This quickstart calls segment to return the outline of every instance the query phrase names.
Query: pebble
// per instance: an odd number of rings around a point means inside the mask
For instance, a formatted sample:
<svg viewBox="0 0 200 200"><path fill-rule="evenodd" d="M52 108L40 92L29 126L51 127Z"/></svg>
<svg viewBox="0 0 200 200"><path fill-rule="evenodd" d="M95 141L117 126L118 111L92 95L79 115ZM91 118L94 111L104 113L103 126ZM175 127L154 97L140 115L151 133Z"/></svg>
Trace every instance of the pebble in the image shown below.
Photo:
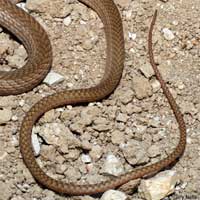
<svg viewBox="0 0 200 200"><path fill-rule="evenodd" d="M116 118L116 120L120 122L125 122L123 123L127 122L128 118L129 118L127 114L119 113Z"/></svg>
<svg viewBox="0 0 200 200"><path fill-rule="evenodd" d="M64 18L63 22L65 26L69 26L70 25L72 20L71 21L71 16L66 16L68 17Z"/></svg>
<svg viewBox="0 0 200 200"><path fill-rule="evenodd" d="M133 85L132 85L136 95L136 98L140 100L150 96L154 93L153 92L151 86L149 82L146 78L142 77L135 76L133 79Z"/></svg>
<svg viewBox="0 0 200 200"><path fill-rule="evenodd" d="M147 200L160 200L166 197L174 192L175 186L179 180L179 179L175 171L170 170L166 170L168 171L161 172L154 177L146 180L142 180L141 183L141 185L139 187L139 191L143 193L146 199Z"/></svg>
<svg viewBox="0 0 200 200"><path fill-rule="evenodd" d="M49 72L45 79L44 78L43 82L49 85L52 85L57 84L63 82L65 78L61 75L55 72L51 71L52 72Z"/></svg>
<svg viewBox="0 0 200 200"><path fill-rule="evenodd" d="M148 148L147 153L148 151L148 156L151 158L155 157L159 155L160 155L160 149L158 145L152 145L152 146Z"/></svg>
<svg viewBox="0 0 200 200"><path fill-rule="evenodd" d="M56 114L55 110L53 109L45 113L42 119L40 120L43 121L45 122L43 123L47 123L55 121L55 120L58 116Z"/></svg>
<svg viewBox="0 0 200 200"><path fill-rule="evenodd" d="M124 156L128 162L129 163L132 165L137 165L146 163L150 160L149 159L147 155L147 150L144 144L143 143L136 140L128 140L130 141L126 144L122 146L120 146L124 155Z"/></svg>
<svg viewBox="0 0 200 200"><path fill-rule="evenodd" d="M78 181L76 180L81 178L81 174L79 170L74 167L71 166L69 167L68 168L65 172L65 174L68 178L70 181Z"/></svg>
<svg viewBox="0 0 200 200"><path fill-rule="evenodd" d="M68 148L81 147L81 143L80 143L79 139L77 139L75 135L70 131L68 127L64 127L66 126L64 124L56 123L52 123L50 124L45 124L40 127L38 133L45 141L47 144L51 144L57 146L59 146L60 151L64 153L68 153Z"/></svg>
<svg viewBox="0 0 200 200"><path fill-rule="evenodd" d="M136 33L134 33L128 32L128 35L131 40L135 40L137 36Z"/></svg>
<svg viewBox="0 0 200 200"><path fill-rule="evenodd" d="M36 134L32 133L32 143L35 155L36 156L38 156L40 153L41 148L40 145L38 138L38 136Z"/></svg>
<svg viewBox="0 0 200 200"><path fill-rule="evenodd" d="M153 80L151 83L152 88L154 93L158 91L161 87L160 82L157 80Z"/></svg>
<svg viewBox="0 0 200 200"><path fill-rule="evenodd" d="M12 55L7 56L7 59L9 63L9 65L13 66L17 66L18 68L23 66L25 64L25 60L27 56L26 52L23 46L21 45L20 44L19 48L18 48L14 51L14 55L10 56Z"/></svg>
<svg viewBox="0 0 200 200"><path fill-rule="evenodd" d="M112 154L108 154L106 158L106 160L103 166L102 171L104 173L112 175L117 176L123 173L124 171L123 165L120 161L116 156Z"/></svg>
<svg viewBox="0 0 200 200"><path fill-rule="evenodd" d="M163 28L162 31L165 39L168 40L173 40L175 37L174 33L169 29L167 28Z"/></svg>
<svg viewBox="0 0 200 200"><path fill-rule="evenodd" d="M100 199L101 200L127 200L127 197L125 193L115 190L109 190L105 192Z"/></svg>
<svg viewBox="0 0 200 200"><path fill-rule="evenodd" d="M121 94L120 94L119 98L122 103L126 105L126 104L130 103L133 99L134 95L134 93L131 89L127 89Z"/></svg>
<svg viewBox="0 0 200 200"><path fill-rule="evenodd" d="M141 65L140 70L144 75L146 78L150 78L151 77L155 74L153 69L151 65L148 63L144 63L146 64Z"/></svg>
<svg viewBox="0 0 200 200"><path fill-rule="evenodd" d="M123 131L116 130L112 132L111 135L111 140L113 144L118 144L118 145L125 142L125 136Z"/></svg>
<svg viewBox="0 0 200 200"><path fill-rule="evenodd" d="M92 161L90 156L86 154L82 154L81 157L82 162L85 163L91 163L91 161Z"/></svg>
<svg viewBox="0 0 200 200"><path fill-rule="evenodd" d="M195 107L193 103L188 101L182 101L180 105L181 111L185 114L191 114L192 115L198 113L198 111Z"/></svg>
<svg viewBox="0 0 200 200"><path fill-rule="evenodd" d="M110 125L108 120L105 119L107 118L98 117L100 118L95 119L94 122L94 127L93 125L94 130L101 131L99 132L103 131L107 131L111 129L112 128L111 123Z"/></svg>
<svg viewBox="0 0 200 200"><path fill-rule="evenodd" d="M89 153L89 154L91 157L93 161L97 161L98 160L102 157L103 151L102 147L98 145L94 145Z"/></svg>
<svg viewBox="0 0 200 200"><path fill-rule="evenodd" d="M5 124L11 120L12 115L12 111L10 109L4 108L0 110L0 125L3 124Z"/></svg>
<svg viewBox="0 0 200 200"><path fill-rule="evenodd" d="M25 104L25 99L24 101L23 99L19 101L19 106L23 107Z"/></svg>

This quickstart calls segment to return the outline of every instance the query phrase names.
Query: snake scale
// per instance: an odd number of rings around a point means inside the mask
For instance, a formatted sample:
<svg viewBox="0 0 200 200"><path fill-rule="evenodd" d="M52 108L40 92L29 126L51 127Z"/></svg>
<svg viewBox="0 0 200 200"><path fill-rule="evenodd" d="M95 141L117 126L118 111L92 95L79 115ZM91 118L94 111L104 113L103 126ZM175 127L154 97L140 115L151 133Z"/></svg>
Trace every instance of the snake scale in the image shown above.
<svg viewBox="0 0 200 200"><path fill-rule="evenodd" d="M154 60L152 48L152 33L158 11L155 12L149 31L148 48L149 52L150 62L160 83L164 93L167 98L179 125L180 133L179 142L173 152L169 154L166 158L157 162L143 167L137 168L120 176L112 178L106 181L95 184L80 185L73 183L66 183L49 177L40 167L36 161L33 150L31 139L32 129L35 123L43 114L51 109L69 104L72 105L88 102L97 101L109 95L117 86L121 78L123 69L125 54L123 29L120 14L113 0L78 0L94 10L103 22L106 40L106 64L104 76L100 82L95 86L86 89L68 90L61 91L50 96L45 97L35 104L26 114L21 125L20 134L20 149L24 162L32 175L42 185L56 192L71 195L82 195L100 193L112 188L115 188L131 180L143 177L150 174L155 173L161 170L172 163L181 156L184 151L186 143L186 127L181 113L175 101L162 78L158 70ZM14 71L0 73L0 95L5 95L18 94L29 91L42 81L48 72L52 63L52 50L48 36L44 30L35 19L14 4L15 0L0 0L0 25L8 30L20 40L27 50L28 56L26 64L21 68Z"/></svg>

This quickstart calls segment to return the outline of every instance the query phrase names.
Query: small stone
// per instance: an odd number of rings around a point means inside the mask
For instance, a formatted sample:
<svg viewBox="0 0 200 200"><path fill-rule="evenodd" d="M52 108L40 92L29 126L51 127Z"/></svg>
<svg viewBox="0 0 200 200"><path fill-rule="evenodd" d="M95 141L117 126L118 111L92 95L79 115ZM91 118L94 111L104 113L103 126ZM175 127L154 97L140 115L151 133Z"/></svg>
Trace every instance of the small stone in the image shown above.
<svg viewBox="0 0 200 200"><path fill-rule="evenodd" d="M129 118L128 115L120 113L119 113L117 117L116 116L116 120L120 122L125 122L123 123L127 122L128 118Z"/></svg>
<svg viewBox="0 0 200 200"><path fill-rule="evenodd" d="M22 2L18 3L16 5L21 8L25 11L28 12L28 10L26 8L26 3Z"/></svg>
<svg viewBox="0 0 200 200"><path fill-rule="evenodd" d="M32 144L35 154L35 156L38 156L40 153L41 147L40 149L40 144L38 138L38 136L36 134L32 133Z"/></svg>
<svg viewBox="0 0 200 200"><path fill-rule="evenodd" d="M12 116L11 120L13 121L17 121L18 119L19 118L15 115L13 116Z"/></svg>
<svg viewBox="0 0 200 200"><path fill-rule="evenodd" d="M116 130L114 131L113 131L111 136L111 140L113 144L118 144L118 145L125 142L125 137L124 132Z"/></svg>
<svg viewBox="0 0 200 200"><path fill-rule="evenodd" d="M142 179L141 184L139 187L139 191L142 192L147 200L160 200L166 197L174 192L175 186L179 179L175 171L169 170L168 170L158 174L154 177L147 180L143 180Z"/></svg>
<svg viewBox="0 0 200 200"><path fill-rule="evenodd" d="M92 149L92 145L89 141L85 140L83 140L81 145L82 149L87 150L87 151Z"/></svg>
<svg viewBox="0 0 200 200"><path fill-rule="evenodd" d="M140 68L140 71L143 73L146 78L150 78L151 77L155 74L153 69L151 65L146 63L147 64L143 64Z"/></svg>
<svg viewBox="0 0 200 200"><path fill-rule="evenodd" d="M98 146L100 145L95 145L91 148L93 149L89 152L89 154L94 162L95 161L96 161L100 159L103 153L103 151L102 147Z"/></svg>
<svg viewBox="0 0 200 200"><path fill-rule="evenodd" d="M0 109L0 125L3 124L5 124L11 120L12 115L12 111L10 109L2 108L4 109Z"/></svg>
<svg viewBox="0 0 200 200"><path fill-rule="evenodd" d="M122 192L115 190L109 190L105 192L100 199L101 200L126 200L127 198L126 194L125 194Z"/></svg>
<svg viewBox="0 0 200 200"><path fill-rule="evenodd" d="M102 171L104 173L112 175L117 176L123 173L124 169L122 164L118 158L112 154L108 154L110 155L107 155L106 160L103 166Z"/></svg>
<svg viewBox="0 0 200 200"><path fill-rule="evenodd" d="M81 157L82 162L85 163L91 163L91 157L90 156L86 154L82 154Z"/></svg>
<svg viewBox="0 0 200 200"><path fill-rule="evenodd" d="M163 28L162 33L163 31L164 37L166 40L173 40L175 37L173 33L170 29L166 28Z"/></svg>
<svg viewBox="0 0 200 200"><path fill-rule="evenodd" d="M22 108L25 104L25 99L24 101L23 99L19 101L19 104Z"/></svg>
<svg viewBox="0 0 200 200"><path fill-rule="evenodd" d="M139 100L150 96L152 95L152 90L151 86L149 82L146 78L136 76L135 78L134 76L133 83L133 88L135 92L136 96Z"/></svg>
<svg viewBox="0 0 200 200"><path fill-rule="evenodd" d="M14 55L7 56L7 57L9 64L9 65L13 66L17 66L18 68L21 67L25 64L25 60L27 56L26 52L23 46L22 45L17 49L15 50Z"/></svg>
<svg viewBox="0 0 200 200"><path fill-rule="evenodd" d="M137 35L135 34L137 33L134 33L128 32L128 35L131 40L135 40Z"/></svg>
<svg viewBox="0 0 200 200"><path fill-rule="evenodd" d="M94 47L98 40L98 37L94 37L90 39L86 39L83 44L83 48L86 50L90 50Z"/></svg>
<svg viewBox="0 0 200 200"><path fill-rule="evenodd" d="M76 180L81 178L81 174L79 170L74 167L70 166L65 172L65 174L68 178L70 181L76 181Z"/></svg>
<svg viewBox="0 0 200 200"><path fill-rule="evenodd" d="M80 142L76 136L70 131L68 127L64 127L66 126L63 124L56 123L53 123L49 124L45 124L39 128L41 129L38 132L39 135L44 139L47 144L52 145L59 146L58 149L65 154L66 153L68 153L68 148L76 147L80 147L81 146Z"/></svg>
<svg viewBox="0 0 200 200"><path fill-rule="evenodd" d="M134 93L131 89L127 89L124 93L120 94L119 98L123 104L127 104L131 102L132 101L134 96Z"/></svg>
<svg viewBox="0 0 200 200"><path fill-rule="evenodd" d="M56 117L55 110L53 109L49 111L44 114L43 118L42 118L45 123L48 122L48 123L54 121Z"/></svg>
<svg viewBox="0 0 200 200"><path fill-rule="evenodd" d="M159 155L160 155L160 150L159 146L155 145L152 145L149 149L148 147L147 153L148 151L148 156L151 158L155 157Z"/></svg>
<svg viewBox="0 0 200 200"><path fill-rule="evenodd" d="M128 143L122 146L121 147L121 148L123 152L124 156L128 162L132 165L136 165L148 163L149 159L147 155L147 150L144 144L143 143L136 140L130 140Z"/></svg>
<svg viewBox="0 0 200 200"><path fill-rule="evenodd" d="M70 25L72 20L71 21L71 16L66 16L68 17L64 18L63 22L65 26L69 26Z"/></svg>
<svg viewBox="0 0 200 200"><path fill-rule="evenodd" d="M183 101L183 103L182 101L180 105L181 111L185 114L190 114L194 115L194 114L198 113L198 111L195 107L193 103L188 101Z"/></svg>
<svg viewBox="0 0 200 200"><path fill-rule="evenodd" d="M51 71L52 72L49 72L45 79L44 78L43 82L49 85L57 84L63 82L64 81L64 77L61 75L55 72Z"/></svg>
<svg viewBox="0 0 200 200"><path fill-rule="evenodd" d="M152 127L159 127L160 123L160 117L156 116L158 117L154 117L150 120L149 121L148 125Z"/></svg>
<svg viewBox="0 0 200 200"><path fill-rule="evenodd" d="M180 23L176 20L175 20L171 23L176 26Z"/></svg>
<svg viewBox="0 0 200 200"><path fill-rule="evenodd" d="M93 125L94 130L101 131L99 132L103 131L107 131L111 129L112 128L110 124L109 125L109 121L104 118L100 117L94 120L94 127Z"/></svg>
<svg viewBox="0 0 200 200"><path fill-rule="evenodd" d="M157 80L153 80L155 81L152 81L151 85L154 93L158 91L161 87L160 82Z"/></svg>

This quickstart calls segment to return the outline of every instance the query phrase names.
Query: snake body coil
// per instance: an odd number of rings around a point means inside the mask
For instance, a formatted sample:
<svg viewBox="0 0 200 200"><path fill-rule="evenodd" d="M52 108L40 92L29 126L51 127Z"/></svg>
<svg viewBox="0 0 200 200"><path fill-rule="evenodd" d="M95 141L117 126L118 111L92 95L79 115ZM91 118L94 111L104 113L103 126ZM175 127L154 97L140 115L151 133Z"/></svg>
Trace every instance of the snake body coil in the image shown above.
<svg viewBox="0 0 200 200"><path fill-rule="evenodd" d="M98 193L103 192L109 189L117 187L133 179L140 178L151 173L156 173L173 162L184 152L186 133L183 118L171 94L167 88L157 68L153 59L152 44L152 32L156 17L155 13L149 34L149 48L150 60L156 75L171 106L174 112L180 128L180 139L178 144L174 151L166 158L154 164L133 170L120 176L98 184L78 185L74 183L66 183L54 179L45 174L36 161L32 147L31 138L32 128L36 121L46 112L51 109L68 104L73 105L85 102L97 101L110 94L116 87L120 81L123 69L124 59L124 42L123 29L120 15L116 6L112 0L78 0L96 11L103 23L105 32L107 48L106 53L106 66L104 76L98 85L90 88L76 90L62 91L42 99L31 108L26 115L22 123L20 133L20 148L24 162L35 179L44 186L50 189L60 193L72 195L81 195ZM28 53L28 60L25 66L18 70L13 72L2 72L0 75L0 95L17 94L30 90L42 80L47 73L52 60L51 46L48 38L45 32L41 27L34 19L11 3L7 0L0 0L0 25L9 30L20 39L26 48Z"/></svg>
<svg viewBox="0 0 200 200"><path fill-rule="evenodd" d="M10 72L0 72L0 95L4 95L19 94L26 92L32 89L42 81L47 74L50 68L52 61L52 52L50 42L46 33L39 23L32 17L24 12L24 11L17 7L8 0L0 0L0 25L2 26L11 32L22 42L26 49L28 54L28 59L25 65L21 68L17 70Z"/></svg>

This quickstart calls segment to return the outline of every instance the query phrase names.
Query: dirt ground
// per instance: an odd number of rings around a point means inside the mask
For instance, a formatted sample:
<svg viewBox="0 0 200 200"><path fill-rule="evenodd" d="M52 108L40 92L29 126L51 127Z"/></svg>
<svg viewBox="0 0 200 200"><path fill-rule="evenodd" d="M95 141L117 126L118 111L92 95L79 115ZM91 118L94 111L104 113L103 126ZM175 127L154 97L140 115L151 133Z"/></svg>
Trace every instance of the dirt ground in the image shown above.
<svg viewBox="0 0 200 200"><path fill-rule="evenodd" d="M122 16L124 31L126 54L124 72L120 84L112 95L102 101L74 107L70 106L54 109L43 116L36 125L33 132L40 151L37 157L39 163L48 174L58 179L82 183L86 182L93 183L108 179L105 173L109 170L105 165L108 155L114 156L118 163L117 173L122 173L134 167L157 161L167 156L174 148L178 141L179 131L173 114L163 93L150 68L147 52L147 39L150 22L155 9L158 9L158 16L153 35L155 57L163 77L174 96L183 114L187 127L187 146L184 154L176 164L169 169L176 171L179 177L174 193L164 199L181 199L181 197L200 199L200 63L200 7L199 0L190 1L186 0L165 1L157 0L115 0ZM57 194L38 185L32 177L22 161L19 149L19 131L22 120L26 113L37 101L43 97L65 88L69 89L90 87L100 80L104 71L105 59L105 41L102 23L95 12L75 0L59 0L49 1L29 0L26 5L29 11L43 26L48 33L53 47L53 63L52 70L63 76L64 81L50 86L43 82L32 91L16 96L0 97L0 200L59 200L70 199L93 200L101 199L102 196L68 197ZM1 69L6 70L15 69L23 65L27 55L22 45L5 30L0 29L0 39ZM134 194L126 194L129 199L134 200L137 193L137 188ZM170 31L169 38L163 34L166 29Z"/></svg>

